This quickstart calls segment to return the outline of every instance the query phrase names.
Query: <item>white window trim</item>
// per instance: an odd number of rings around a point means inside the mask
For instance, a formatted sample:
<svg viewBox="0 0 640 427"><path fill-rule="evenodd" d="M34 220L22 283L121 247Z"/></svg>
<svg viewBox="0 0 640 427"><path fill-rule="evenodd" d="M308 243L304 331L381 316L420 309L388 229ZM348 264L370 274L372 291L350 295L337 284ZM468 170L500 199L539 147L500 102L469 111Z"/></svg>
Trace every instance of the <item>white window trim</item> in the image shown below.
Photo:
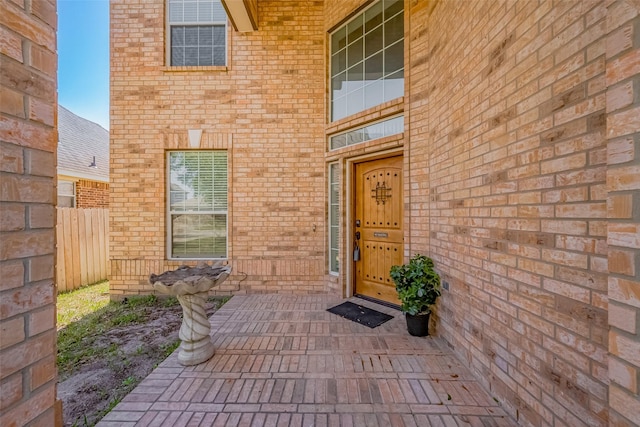
<svg viewBox="0 0 640 427"><path fill-rule="evenodd" d="M72 202L72 204L71 208L76 208L77 206L77 180L59 179L57 185L56 205L58 205L58 198L62 196L63 197L67 197L71 198ZM72 190L73 194L61 194L60 191L60 182L71 183L72 185Z"/></svg>
<svg viewBox="0 0 640 427"><path fill-rule="evenodd" d="M329 111L328 113L331 123L346 119L367 110L367 108L354 113L348 114L343 117L338 118L334 118L333 110L334 106L334 100L332 86L333 75L332 74L332 58L334 53L332 49L333 37L335 33L348 26L348 24L366 13L366 11L374 7L377 3L382 3L384 7L383 0L378 0L373 2L341 25L334 29L329 35L329 52L328 71L329 101ZM385 51L385 49L401 42L404 44L406 41L404 36L390 45L369 55L368 58ZM385 80L384 72L383 76L375 81ZM368 108L375 108L382 104L379 104ZM403 15L406 12L404 6L402 11ZM395 70L392 74L399 72L401 70ZM390 19L398 15L399 13L393 15ZM402 70L405 71L405 66L403 65ZM363 63L366 59L363 55ZM403 54L403 60L406 60ZM344 49L348 48L347 44ZM384 25L384 20L381 25ZM348 70L348 66L345 70ZM388 102L389 100L383 102Z"/></svg>
<svg viewBox="0 0 640 427"><path fill-rule="evenodd" d="M328 165L328 206L329 210L328 215L328 222L329 228L327 236L328 240L328 255L329 259L328 268L329 274L335 276L339 276L340 272L340 247L339 243L340 235L340 170L338 162L333 162ZM333 191L332 186L333 185L331 171L334 166L338 169L338 179L337 183L338 187L338 216L337 220L338 246L337 248L338 252L338 271L332 270L332 243L333 221L331 197L332 191Z"/></svg>
<svg viewBox="0 0 640 427"><path fill-rule="evenodd" d="M170 196L171 192L170 187L171 183L170 181L171 177L170 158L171 153L178 152L189 152L189 150L170 150L166 152L166 169L165 198L166 209L165 220L167 233L165 238L166 242L166 256L168 260L190 261L191 260L197 261L208 260L225 260L229 259L229 205L227 200L227 207L226 211L215 210L209 211L200 211L192 214L220 214L224 213L226 216L226 230L225 228L226 238L225 257L208 258L204 257L190 258L192 257L172 257L172 224L171 217L172 213L171 209ZM195 150L198 151L227 151L227 198L229 195L229 152L226 150Z"/></svg>
<svg viewBox="0 0 640 427"><path fill-rule="evenodd" d="M342 149L360 144L369 142L374 141L396 135L400 135L404 132L404 114L398 114L389 117L365 124L365 125L360 126L343 131L332 134L328 136L328 143L329 151L341 150ZM343 146L333 148L332 143L333 138L343 135L347 135L353 132L359 131L371 126L387 122L394 120L402 117L403 122L402 125L402 130L400 132L392 133L385 133L381 136L376 138L368 139L356 143L346 144Z"/></svg>
<svg viewBox="0 0 640 427"><path fill-rule="evenodd" d="M169 13L170 4L169 0L165 0L165 14L166 18L165 37L166 45L165 58L165 66L170 69L181 68L197 69L199 70L203 68L210 68L215 69L228 67L229 57L229 41L230 35L228 29L228 19L220 21L185 23L177 23L173 24L170 20L170 11ZM175 66L171 65L171 29L172 25L181 26L207 26L224 25L225 42L225 61L224 65L191 66L183 65L179 65Z"/></svg>

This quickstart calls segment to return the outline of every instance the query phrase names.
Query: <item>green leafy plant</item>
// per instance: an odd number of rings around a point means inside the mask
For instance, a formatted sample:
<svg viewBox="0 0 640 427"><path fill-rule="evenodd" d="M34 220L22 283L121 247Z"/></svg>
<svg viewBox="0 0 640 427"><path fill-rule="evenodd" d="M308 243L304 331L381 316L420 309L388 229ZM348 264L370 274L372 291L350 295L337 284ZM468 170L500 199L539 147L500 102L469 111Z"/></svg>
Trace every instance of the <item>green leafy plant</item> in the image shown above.
<svg viewBox="0 0 640 427"><path fill-rule="evenodd" d="M430 313L430 308L441 294L441 288L440 277L434 269L434 264L432 259L417 253L407 264L391 266L390 275L395 284L398 296L402 304L401 311L412 315Z"/></svg>

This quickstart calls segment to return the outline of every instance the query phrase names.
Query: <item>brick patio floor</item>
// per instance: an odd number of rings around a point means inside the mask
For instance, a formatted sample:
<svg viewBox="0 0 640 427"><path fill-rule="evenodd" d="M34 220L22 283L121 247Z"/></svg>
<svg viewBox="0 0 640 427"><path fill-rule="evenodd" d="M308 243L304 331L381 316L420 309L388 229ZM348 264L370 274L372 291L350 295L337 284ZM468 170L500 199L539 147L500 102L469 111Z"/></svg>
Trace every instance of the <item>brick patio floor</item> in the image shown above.
<svg viewBox="0 0 640 427"><path fill-rule="evenodd" d="M307 426L512 426L516 425L491 396L484 391L469 372L438 339L410 337L400 311L358 299L352 301L392 315L393 319L373 330L330 313L326 309L343 301L332 295L252 295L234 297L211 317L212 332L216 353L209 361L194 367L181 367L177 361L177 351L162 363L111 411L97 426Z"/></svg>

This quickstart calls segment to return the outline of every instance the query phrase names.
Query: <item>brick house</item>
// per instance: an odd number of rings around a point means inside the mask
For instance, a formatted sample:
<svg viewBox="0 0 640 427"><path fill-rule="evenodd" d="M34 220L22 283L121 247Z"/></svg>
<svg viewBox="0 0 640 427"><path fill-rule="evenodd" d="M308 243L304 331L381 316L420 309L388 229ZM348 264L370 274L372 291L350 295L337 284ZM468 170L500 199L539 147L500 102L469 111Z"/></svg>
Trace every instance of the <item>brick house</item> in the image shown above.
<svg viewBox="0 0 640 427"><path fill-rule="evenodd" d="M56 1L17 2L0 0L0 426L45 426L62 425L61 402L56 403L56 346L55 225L56 221L55 206L57 123L57 98Z"/></svg>
<svg viewBox="0 0 640 427"><path fill-rule="evenodd" d="M111 291L114 298L151 291L147 276L201 259L226 259L235 273L220 293L276 292L357 294L394 303L395 297L388 269L418 252L432 257L446 284L435 315L437 332L522 425L621 426L640 425L640 142L640 5L632 0L582 1L329 0L321 1L249 0L115 0L111 2L111 167L110 218ZM351 249L359 243L362 259L354 263Z"/></svg>
<svg viewBox="0 0 640 427"><path fill-rule="evenodd" d="M109 196L109 132L96 123L80 117L63 107L58 105L58 130L57 169L58 180L57 184L58 202L58 207L97 208L108 208Z"/></svg>

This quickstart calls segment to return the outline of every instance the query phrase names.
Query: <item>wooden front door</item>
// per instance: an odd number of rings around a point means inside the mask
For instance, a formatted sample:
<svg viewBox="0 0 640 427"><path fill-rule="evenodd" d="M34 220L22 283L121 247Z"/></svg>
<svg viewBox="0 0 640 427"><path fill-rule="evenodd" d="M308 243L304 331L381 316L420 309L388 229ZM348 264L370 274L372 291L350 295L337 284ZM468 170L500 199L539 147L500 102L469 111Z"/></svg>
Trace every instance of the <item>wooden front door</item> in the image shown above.
<svg viewBox="0 0 640 427"><path fill-rule="evenodd" d="M403 261L403 191L402 176L403 160L402 156L388 158L356 164L355 179L355 200L354 237L360 249L360 259L355 262L355 293L364 296L396 304L400 304L395 290L395 286L389 275L391 265L400 265Z"/></svg>

